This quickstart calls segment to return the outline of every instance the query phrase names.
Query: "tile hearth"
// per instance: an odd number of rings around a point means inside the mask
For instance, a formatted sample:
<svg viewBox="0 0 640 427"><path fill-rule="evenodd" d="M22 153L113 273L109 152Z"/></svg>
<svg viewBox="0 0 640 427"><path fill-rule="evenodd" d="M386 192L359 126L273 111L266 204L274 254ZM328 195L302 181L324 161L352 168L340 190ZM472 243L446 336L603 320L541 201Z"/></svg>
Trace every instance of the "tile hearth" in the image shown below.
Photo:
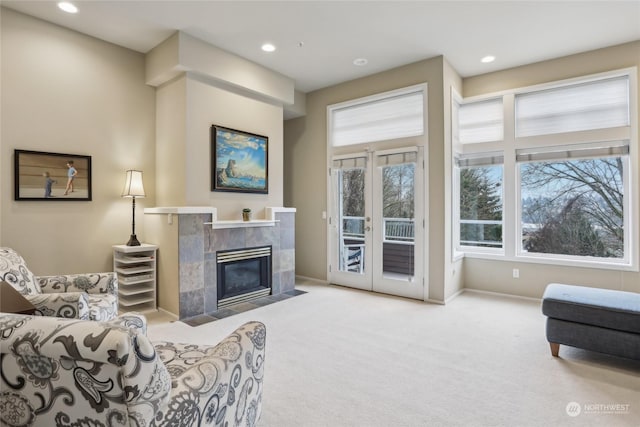
<svg viewBox="0 0 640 427"><path fill-rule="evenodd" d="M264 306L288 299L300 295L307 293L304 291L298 290L294 290L275 295L270 295L262 297L249 301L229 306L207 314L199 315L185 319L181 319L181 321L191 326L197 326L225 318L229 317L233 315L248 311Z"/></svg>

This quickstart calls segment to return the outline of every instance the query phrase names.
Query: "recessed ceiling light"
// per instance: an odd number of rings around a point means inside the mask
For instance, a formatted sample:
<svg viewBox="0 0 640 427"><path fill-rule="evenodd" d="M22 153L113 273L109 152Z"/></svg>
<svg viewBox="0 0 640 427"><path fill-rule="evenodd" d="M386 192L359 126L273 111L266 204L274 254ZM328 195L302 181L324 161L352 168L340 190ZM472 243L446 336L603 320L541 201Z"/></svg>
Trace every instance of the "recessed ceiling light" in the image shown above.
<svg viewBox="0 0 640 427"><path fill-rule="evenodd" d="M261 49L265 52L273 52L277 49L276 48L273 44L269 43L266 43L262 45Z"/></svg>
<svg viewBox="0 0 640 427"><path fill-rule="evenodd" d="M368 60L365 58L358 58L353 61L353 63L354 65L359 66L363 66L368 64Z"/></svg>
<svg viewBox="0 0 640 427"><path fill-rule="evenodd" d="M496 59L495 56L489 55L484 57L481 60L482 63L490 63L494 61Z"/></svg>
<svg viewBox="0 0 640 427"><path fill-rule="evenodd" d="M69 2L60 2L57 4L60 9L68 13L76 13L78 12L78 8L76 6Z"/></svg>

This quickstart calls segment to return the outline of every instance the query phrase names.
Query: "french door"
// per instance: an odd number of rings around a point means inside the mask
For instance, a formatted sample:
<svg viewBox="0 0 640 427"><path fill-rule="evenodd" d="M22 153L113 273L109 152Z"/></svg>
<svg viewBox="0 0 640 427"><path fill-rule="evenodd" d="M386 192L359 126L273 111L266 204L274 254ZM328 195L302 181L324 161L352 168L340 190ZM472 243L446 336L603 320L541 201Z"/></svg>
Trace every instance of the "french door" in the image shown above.
<svg viewBox="0 0 640 427"><path fill-rule="evenodd" d="M329 277L331 283L411 298L424 299L424 271L423 267L424 229L423 166L422 149L417 147L406 147L400 149L373 151L337 156L332 158L330 195L331 215L329 223Z"/></svg>

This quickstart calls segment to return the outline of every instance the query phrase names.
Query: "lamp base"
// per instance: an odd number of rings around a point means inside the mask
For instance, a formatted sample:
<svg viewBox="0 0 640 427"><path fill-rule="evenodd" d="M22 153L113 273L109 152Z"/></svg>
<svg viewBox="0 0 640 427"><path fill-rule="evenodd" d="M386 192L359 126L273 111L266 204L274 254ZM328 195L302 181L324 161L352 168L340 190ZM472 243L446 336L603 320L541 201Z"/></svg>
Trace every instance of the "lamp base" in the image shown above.
<svg viewBox="0 0 640 427"><path fill-rule="evenodd" d="M129 241L127 242L126 246L140 246L141 244L138 240L135 234L132 234L130 237Z"/></svg>

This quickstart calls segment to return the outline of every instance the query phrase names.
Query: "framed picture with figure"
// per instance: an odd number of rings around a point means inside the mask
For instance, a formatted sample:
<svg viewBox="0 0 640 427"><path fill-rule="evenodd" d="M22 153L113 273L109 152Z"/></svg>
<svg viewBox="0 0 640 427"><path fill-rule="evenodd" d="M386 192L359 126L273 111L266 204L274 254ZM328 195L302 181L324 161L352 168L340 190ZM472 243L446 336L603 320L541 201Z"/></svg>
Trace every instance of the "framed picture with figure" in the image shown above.
<svg viewBox="0 0 640 427"><path fill-rule="evenodd" d="M14 154L14 199L19 201L92 201L91 163L91 157L86 155L43 152L15 149Z"/></svg>
<svg viewBox="0 0 640 427"><path fill-rule="evenodd" d="M211 128L211 191L224 191L254 193L268 193L268 137L214 125Z"/></svg>

